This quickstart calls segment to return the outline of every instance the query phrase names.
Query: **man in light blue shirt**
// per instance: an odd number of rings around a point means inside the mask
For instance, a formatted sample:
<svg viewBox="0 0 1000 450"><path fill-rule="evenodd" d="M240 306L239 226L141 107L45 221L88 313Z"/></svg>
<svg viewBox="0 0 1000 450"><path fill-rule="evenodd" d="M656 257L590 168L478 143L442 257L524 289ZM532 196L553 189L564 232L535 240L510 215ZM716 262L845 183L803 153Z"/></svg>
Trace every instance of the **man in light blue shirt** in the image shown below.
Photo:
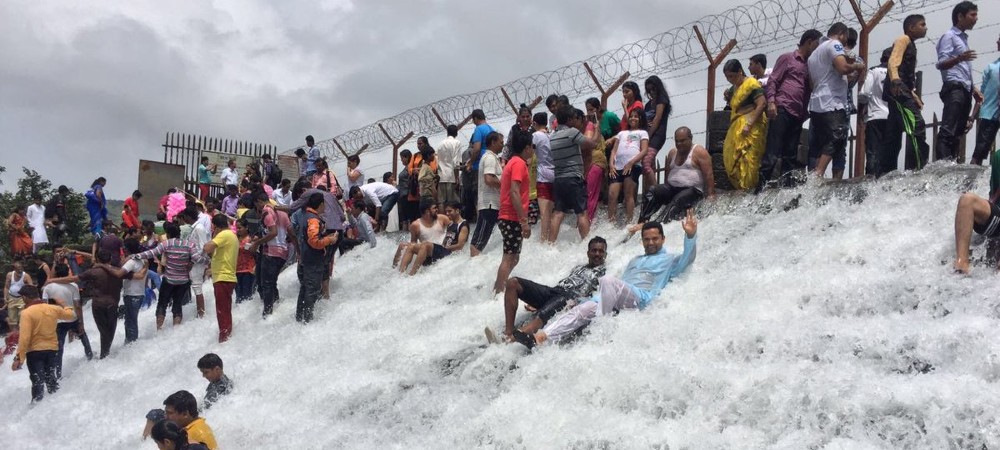
<svg viewBox="0 0 1000 450"><path fill-rule="evenodd" d="M972 164L981 165L990 154L992 150L992 145L1000 128L1000 57L997 60L989 64L983 73L981 92L984 100L980 108L978 116L980 120L977 132L975 148L971 162ZM1000 52L1000 37L997 41L997 48Z"/></svg>
<svg viewBox="0 0 1000 450"><path fill-rule="evenodd" d="M598 290L592 297L586 299L566 313L550 322L540 331L532 335L517 330L513 333L515 340L529 348L539 345L548 340L558 341L587 325L599 314L604 315L615 314L624 309L645 309L655 300L672 279L684 272L696 258L696 239L697 223L693 209L689 209L686 218L682 223L685 234L682 255L671 255L662 247L665 241L662 226L659 222L652 221L644 224L641 232L644 254L636 257L631 260L620 278L608 275L601 277Z"/></svg>
<svg viewBox="0 0 1000 450"><path fill-rule="evenodd" d="M982 100L982 95L973 84L971 62L977 57L976 52L968 47L968 36L966 32L974 27L978 18L978 8L973 2L963 1L953 8L952 17L953 26L942 35L937 45L937 67L941 72L943 84L939 94L944 106L936 146L937 158L955 160L959 154L960 139L971 127L973 119L969 117L973 96L979 104Z"/></svg>
<svg viewBox="0 0 1000 450"><path fill-rule="evenodd" d="M304 175L312 177L311 176L317 172L316 161L320 159L321 156L320 151L315 145L314 139L312 135L308 135L305 139L308 150L306 150L306 162Z"/></svg>

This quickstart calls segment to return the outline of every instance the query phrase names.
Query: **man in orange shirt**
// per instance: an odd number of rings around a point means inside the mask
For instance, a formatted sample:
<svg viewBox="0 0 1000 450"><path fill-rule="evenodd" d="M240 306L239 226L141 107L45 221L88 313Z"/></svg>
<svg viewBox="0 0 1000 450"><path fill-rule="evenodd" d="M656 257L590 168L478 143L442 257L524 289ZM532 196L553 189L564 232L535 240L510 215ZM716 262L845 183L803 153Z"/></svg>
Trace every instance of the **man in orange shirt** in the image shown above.
<svg viewBox="0 0 1000 450"><path fill-rule="evenodd" d="M323 273L326 268L324 261L326 253L335 251L334 245L338 240L340 231L334 231L330 234L326 234L326 225L322 218L325 209L324 196L319 193L314 193L307 199L304 217L306 226L300 228L298 241L300 246L300 266L302 270L302 275L296 309L296 318L297 322L310 323L313 319L313 311L315 303L320 295Z"/></svg>
<svg viewBox="0 0 1000 450"><path fill-rule="evenodd" d="M138 190L135 190L130 198L125 200L122 214L123 228L137 230L141 228L141 223L138 202L142 197L142 193Z"/></svg>
<svg viewBox="0 0 1000 450"><path fill-rule="evenodd" d="M58 320L71 320L75 318L74 310L59 299L52 299L57 305L42 303L37 286L28 285L21 288L20 293L25 302L26 308L21 312L18 352L12 365L12 370L19 370L25 362L28 368L31 384L32 402L42 401L45 386L50 394L55 393L59 388L56 376L56 367L58 360L58 343L56 331Z"/></svg>

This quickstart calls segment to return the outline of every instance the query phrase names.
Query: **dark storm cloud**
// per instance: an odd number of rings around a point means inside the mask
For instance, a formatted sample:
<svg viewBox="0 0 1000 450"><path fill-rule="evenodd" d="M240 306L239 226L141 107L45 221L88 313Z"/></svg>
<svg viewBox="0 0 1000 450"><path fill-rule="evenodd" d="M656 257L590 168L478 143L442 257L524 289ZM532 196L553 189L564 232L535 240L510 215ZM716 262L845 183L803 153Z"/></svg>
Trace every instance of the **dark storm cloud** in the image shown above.
<svg viewBox="0 0 1000 450"><path fill-rule="evenodd" d="M8 172L18 173L21 165L34 168L53 180L83 190L96 175L108 176L111 197L124 197L135 187L137 159L161 160L164 133L175 131L270 143L282 148L298 144L306 133L321 139L447 96L478 91L527 75L555 68L692 20L705 12L689 8L679 13L666 3L643 7L644 2L415 2L303 2L211 4L201 2L100 4L74 10L53 4L11 0L0 5L0 119L0 145ZM17 177L4 176L8 188ZM713 4L720 11L727 5Z"/></svg>

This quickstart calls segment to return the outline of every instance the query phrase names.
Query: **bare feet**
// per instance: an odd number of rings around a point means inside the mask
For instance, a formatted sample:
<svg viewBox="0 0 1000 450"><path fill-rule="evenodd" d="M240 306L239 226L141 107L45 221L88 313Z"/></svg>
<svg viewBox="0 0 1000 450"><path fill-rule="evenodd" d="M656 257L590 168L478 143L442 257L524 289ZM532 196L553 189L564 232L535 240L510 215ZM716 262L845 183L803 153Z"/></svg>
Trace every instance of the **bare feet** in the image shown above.
<svg viewBox="0 0 1000 450"><path fill-rule="evenodd" d="M541 345L546 341L548 337L546 333L543 331L539 331L534 334L536 345Z"/></svg>
<svg viewBox="0 0 1000 450"><path fill-rule="evenodd" d="M969 274L970 270L970 265L968 261L964 260L956 259L953 267L956 274Z"/></svg>

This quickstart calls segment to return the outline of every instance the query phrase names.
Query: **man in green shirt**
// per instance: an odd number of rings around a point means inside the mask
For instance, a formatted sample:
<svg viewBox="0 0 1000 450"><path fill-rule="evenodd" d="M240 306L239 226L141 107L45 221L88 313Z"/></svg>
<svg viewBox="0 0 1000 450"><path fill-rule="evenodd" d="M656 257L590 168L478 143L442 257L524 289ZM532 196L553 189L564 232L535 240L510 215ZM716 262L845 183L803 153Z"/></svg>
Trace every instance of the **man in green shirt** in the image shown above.
<svg viewBox="0 0 1000 450"><path fill-rule="evenodd" d="M217 164L209 164L209 159L206 155L200 158L200 163L198 167L198 182L199 196L202 201L204 201L208 198L212 181L212 174L215 174L217 170Z"/></svg>

